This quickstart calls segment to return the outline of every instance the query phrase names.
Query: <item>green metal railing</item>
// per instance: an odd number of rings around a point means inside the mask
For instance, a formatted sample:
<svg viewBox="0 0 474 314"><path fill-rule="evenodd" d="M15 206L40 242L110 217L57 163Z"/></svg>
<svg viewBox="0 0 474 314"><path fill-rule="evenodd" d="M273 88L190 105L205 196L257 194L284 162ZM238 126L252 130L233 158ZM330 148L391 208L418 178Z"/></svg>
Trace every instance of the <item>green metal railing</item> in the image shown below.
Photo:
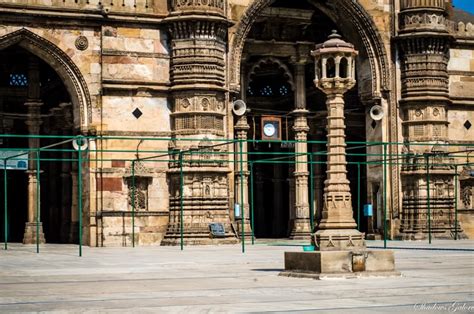
<svg viewBox="0 0 474 314"><path fill-rule="evenodd" d="M180 249L184 250L184 176L186 164L198 163L219 163L223 166L234 170L235 175L240 179L240 197L238 201L241 212L240 230L241 250L245 253L246 240L244 186L245 177L244 162L248 165L249 192L248 205L251 230L251 244L255 245L255 223L254 172L258 164L298 164L298 155L293 151L254 151L244 152L244 143L248 146L260 144L277 145L284 143L296 143L296 141L275 141L212 139L215 144L209 147L225 146L227 149L219 151L209 151L199 148L172 151L167 149L104 149L104 143L110 142L113 148L113 141L130 142L139 142L150 141L158 145L172 141L193 144L198 143L203 139L178 139L172 138L101 136L62 136L40 135L42 136L5 134L0 136L6 139L33 138L56 142L39 148L0 148L0 152L7 151L20 153L3 158L3 172L4 250L8 249L9 234L8 195L8 161L18 159L27 152L29 161L35 164L36 170L36 253L40 252L39 229L41 212L40 197L41 163L67 162L77 164L77 208L79 256L82 256L83 236L83 214L84 209L83 198L83 173L86 169L85 164L113 161L123 161L131 163L131 246L136 247L136 173L135 169L138 162L162 163L177 162L179 167ZM361 231L362 181L362 168L370 166L382 166L382 175L383 201L382 205L384 248L387 248L388 228L388 181L389 167L411 165L405 161L406 154L394 153L392 148L403 147L407 143L375 142L347 142L347 164L356 166L356 199L357 208L354 214L357 224L357 228ZM469 153L474 151L474 144L448 144L416 143L409 146L442 146L453 151L446 153L426 153L417 157L423 158L426 171L428 242L432 243L431 206L431 179L430 166L451 166L454 170L454 239L458 240L458 189L459 167L470 166ZM309 215L311 232L315 232L315 210L314 165L325 165L326 150L305 152L309 168L309 185L310 211ZM63 147L75 141L81 144L85 140L100 143L99 147L83 149L79 144L77 150ZM439 155L452 157L456 163L442 164L430 161L430 157ZM54 158L50 154L68 153L72 155L68 158ZM325 145L326 141L307 141L307 145ZM207 155L206 160L194 160L195 155ZM381 152L367 153L367 148L376 148ZM364 159L364 161L353 161L358 159Z"/></svg>

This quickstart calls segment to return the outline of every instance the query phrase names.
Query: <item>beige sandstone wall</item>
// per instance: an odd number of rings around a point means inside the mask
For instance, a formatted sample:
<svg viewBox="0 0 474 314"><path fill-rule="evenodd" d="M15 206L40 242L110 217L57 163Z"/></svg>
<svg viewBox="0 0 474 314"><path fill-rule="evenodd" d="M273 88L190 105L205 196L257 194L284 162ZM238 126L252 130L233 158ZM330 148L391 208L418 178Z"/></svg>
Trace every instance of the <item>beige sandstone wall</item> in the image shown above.
<svg viewBox="0 0 474 314"><path fill-rule="evenodd" d="M170 107L168 98L164 91L169 83L169 57L165 34L162 30L140 27L110 27L103 27L103 85L105 92L102 98L102 111L100 126L102 133L117 136L170 137ZM106 141L105 145L108 149L130 151L126 153L107 153L104 159L115 159L117 162L105 161L100 168L105 177L96 186L103 201L97 211L104 213L98 225L99 240L104 239L99 245L112 246L131 245L131 220L129 199L131 167L131 160L135 158L137 147L143 152L139 157L144 158L165 153L168 149L168 140L144 141L118 139ZM144 162L145 173L137 173L136 176L146 176L149 181L148 190L148 207L146 212L136 210L135 222L136 245L159 244L165 233L168 221L168 188L166 176L167 162ZM143 115L137 118L131 113L138 108Z"/></svg>
<svg viewBox="0 0 474 314"><path fill-rule="evenodd" d="M470 150L474 151L474 114L474 28L472 24L466 24L462 22L455 26L454 34L456 37L456 43L450 51L450 60L448 69L450 76L450 94L453 101L453 107L448 111L449 131L449 138L452 143L465 144L471 144L471 146L461 146L457 149L464 150ZM474 239L474 209L471 203L471 208L465 208L462 199L461 187L458 196L459 213L458 218L461 226L465 233L470 239ZM457 163L473 162L474 154L465 152L463 156L469 156L469 158L458 158ZM458 171L463 171L464 167L460 167Z"/></svg>

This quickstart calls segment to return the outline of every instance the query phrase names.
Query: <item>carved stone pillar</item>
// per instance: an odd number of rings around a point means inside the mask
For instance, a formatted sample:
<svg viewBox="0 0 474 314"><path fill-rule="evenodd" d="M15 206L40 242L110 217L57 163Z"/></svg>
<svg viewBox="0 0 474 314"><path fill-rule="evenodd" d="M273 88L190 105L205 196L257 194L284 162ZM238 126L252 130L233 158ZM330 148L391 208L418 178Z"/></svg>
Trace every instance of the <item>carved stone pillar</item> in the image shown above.
<svg viewBox="0 0 474 314"><path fill-rule="evenodd" d="M28 176L28 222L26 222L23 243L26 244L35 244L37 241L36 235L38 230L38 241L45 244L45 240L42 225L40 221L40 208L38 198L40 197L37 176L37 171L41 171L37 167L36 158L37 160L37 154L34 150L40 147L40 142L39 138L30 137L28 140L29 149L32 149L29 155L29 161L27 174ZM25 105L27 108L27 116L26 123L29 135L39 135L42 122L40 109L43 104L40 98L40 83L39 66L37 58L32 56L28 61L28 99Z"/></svg>
<svg viewBox="0 0 474 314"><path fill-rule="evenodd" d="M296 208L294 225L289 238L296 239L310 239L311 230L310 215L308 180L309 174L308 168L307 145L307 136L309 129L307 122L307 117L308 111L304 109L296 109L293 113L295 117L295 121L293 129L295 132L295 140L297 141L295 145L295 170L294 174L295 180L295 198Z"/></svg>
<svg viewBox="0 0 474 314"><path fill-rule="evenodd" d="M428 236L427 168L426 161L430 164L430 176L431 186L430 201L431 231L434 237L449 238L453 236L455 228L454 213L454 169L452 165L454 161L444 155L446 148L439 144L448 143L448 112L451 102L449 95L449 77L447 68L449 60L449 50L452 37L449 32L447 1L427 0L421 3L414 1L404 1L401 6L400 19L400 28L398 39L401 63L402 97L400 104L403 115L403 132L405 145L404 150L404 165L401 170L403 199L400 237L404 239L422 239Z"/></svg>
<svg viewBox="0 0 474 314"><path fill-rule="evenodd" d="M307 121L306 99L305 78L305 70L306 58L301 58L295 64L296 87L295 96L295 105L296 109L293 111L294 119L294 124L293 129L295 133L295 140L297 141L295 145L295 170L294 174L295 180L295 195L296 207L294 224L290 234L290 238L295 239L310 239L311 230L310 215L308 180L309 174L307 162L308 161L307 152L307 135L309 131L309 127Z"/></svg>
<svg viewBox="0 0 474 314"><path fill-rule="evenodd" d="M247 117L244 115L239 117L234 129L236 133L236 137L239 142L236 145L236 159L235 176L236 188L235 193L236 197L235 202L240 205L243 199L244 212L240 219L236 219L237 223L238 236L241 237L242 231L242 219L244 219L244 237L251 237L252 231L250 221L249 190L249 184L248 180L249 176L248 165L248 143L246 142L248 133L250 127L247 122ZM242 155L240 153L240 148L242 147ZM239 144L242 140L242 146ZM242 169L242 178L240 173ZM241 162L241 155L242 157L242 164Z"/></svg>
<svg viewBox="0 0 474 314"><path fill-rule="evenodd" d="M354 58L357 54L352 45L341 40L339 34L333 33L325 43L316 46L316 51L312 52L316 59L316 74L315 85L327 95L326 105L328 114L327 119L327 178L324 183L324 202L321 221L315 236L315 242L321 251L360 249L365 248L364 235L356 229L356 223L353 217L351 193L346 168L344 100L343 94L355 85L354 64Z"/></svg>
<svg viewBox="0 0 474 314"><path fill-rule="evenodd" d="M233 243L237 241L232 231L229 214L228 154L229 146L223 145L226 130L227 96L225 86L226 39L228 23L226 16L227 1L184 1L172 0L171 5L171 14L165 20L169 28L172 49L170 77L173 103L171 116L173 138L179 139L168 143L172 159L169 165L170 199L170 220L167 232L161 244L166 245L179 245L181 240L181 207L183 211L183 238L185 244ZM209 223L221 223L225 229L225 235L218 237L211 237ZM181 165L179 152L183 152ZM180 198L181 190L183 194L183 203Z"/></svg>
<svg viewBox="0 0 474 314"><path fill-rule="evenodd" d="M344 93L356 85L354 67L357 53L353 45L344 41L334 30L333 33L326 42L316 45L316 50L311 53L315 58L315 85L327 95L327 168L324 193L324 202L321 221L314 238L317 248L316 252L285 252L285 271L279 275L301 277L303 273L305 277L321 279L327 276L347 278L348 274L371 272L375 270L383 276L400 275L395 270L393 251L370 251L366 249L364 235L357 230L353 216L349 183L347 178L344 109Z"/></svg>

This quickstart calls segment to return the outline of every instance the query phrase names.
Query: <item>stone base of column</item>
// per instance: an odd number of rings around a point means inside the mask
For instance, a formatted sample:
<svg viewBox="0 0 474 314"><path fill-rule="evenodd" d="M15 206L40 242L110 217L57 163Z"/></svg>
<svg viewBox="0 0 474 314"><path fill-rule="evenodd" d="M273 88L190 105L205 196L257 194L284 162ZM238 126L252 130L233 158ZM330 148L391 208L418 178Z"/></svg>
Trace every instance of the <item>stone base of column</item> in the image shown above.
<svg viewBox="0 0 474 314"><path fill-rule="evenodd" d="M25 229L23 241L23 244L36 244L37 242L37 230L38 232L38 236L40 245L45 243L45 238L43 230L43 227L41 222L38 223L34 222L33 223L27 222L25 225Z"/></svg>
<svg viewBox="0 0 474 314"><path fill-rule="evenodd" d="M79 236L78 238L79 232L79 223L77 222L71 222L69 233L69 243L79 243Z"/></svg>
<svg viewBox="0 0 474 314"><path fill-rule="evenodd" d="M319 279L344 278L377 277L386 277L401 276L400 272L395 270L394 252L389 250L382 250L373 251L364 249L355 251L348 250L338 251L289 252L285 252L285 269L279 276Z"/></svg>
<svg viewBox="0 0 474 314"><path fill-rule="evenodd" d="M294 220L294 225L290 234L290 239L297 240L311 240L311 228L310 219L302 218L298 219L298 218Z"/></svg>
<svg viewBox="0 0 474 314"><path fill-rule="evenodd" d="M329 251L352 250L358 250L365 249L365 245L364 234L355 229L324 229L316 232L314 239L315 243L319 251Z"/></svg>
<svg viewBox="0 0 474 314"><path fill-rule="evenodd" d="M251 239L252 235L252 230L251 226L250 221L249 219L245 219L244 224L244 236L246 240L249 239ZM236 220L235 224L236 228L236 234L238 238L241 238L242 234L242 220Z"/></svg>

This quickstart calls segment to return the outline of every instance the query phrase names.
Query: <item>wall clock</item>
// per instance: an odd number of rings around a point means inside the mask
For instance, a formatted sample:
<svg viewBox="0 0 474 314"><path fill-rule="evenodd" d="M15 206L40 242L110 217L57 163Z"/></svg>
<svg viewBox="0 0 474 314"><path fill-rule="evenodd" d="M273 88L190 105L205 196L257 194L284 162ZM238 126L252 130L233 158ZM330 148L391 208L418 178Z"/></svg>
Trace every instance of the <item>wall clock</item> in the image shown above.
<svg viewBox="0 0 474 314"><path fill-rule="evenodd" d="M261 136L262 140L281 140L281 119L280 117L270 116L262 116L261 121L261 131L262 129Z"/></svg>

